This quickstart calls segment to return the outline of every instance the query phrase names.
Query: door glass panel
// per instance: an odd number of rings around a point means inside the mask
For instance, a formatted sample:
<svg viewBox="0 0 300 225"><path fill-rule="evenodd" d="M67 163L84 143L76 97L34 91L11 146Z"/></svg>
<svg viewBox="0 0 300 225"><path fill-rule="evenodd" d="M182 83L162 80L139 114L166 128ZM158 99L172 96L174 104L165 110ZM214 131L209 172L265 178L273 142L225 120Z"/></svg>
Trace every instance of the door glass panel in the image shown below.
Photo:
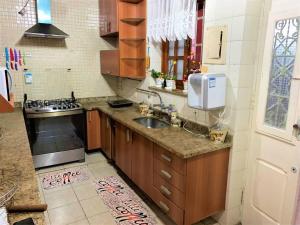
<svg viewBox="0 0 300 225"><path fill-rule="evenodd" d="M291 18L277 21L275 25L275 30L273 39L272 54L272 61L270 71L269 83L267 100L265 118L264 120L266 125L277 128L281 129L285 129L286 127L288 113L290 92L291 82L293 75L297 46L299 26L299 18Z"/></svg>

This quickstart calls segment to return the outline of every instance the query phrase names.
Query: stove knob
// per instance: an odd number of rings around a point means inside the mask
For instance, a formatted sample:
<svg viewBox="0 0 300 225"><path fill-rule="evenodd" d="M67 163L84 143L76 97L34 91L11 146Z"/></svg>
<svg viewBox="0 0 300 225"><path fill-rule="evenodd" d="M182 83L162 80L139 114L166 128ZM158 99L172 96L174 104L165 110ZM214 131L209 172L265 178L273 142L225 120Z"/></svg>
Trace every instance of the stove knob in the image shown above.
<svg viewBox="0 0 300 225"><path fill-rule="evenodd" d="M67 107L65 106L61 107L64 109L67 109Z"/></svg>
<svg viewBox="0 0 300 225"><path fill-rule="evenodd" d="M59 111L61 108L62 110L61 106L58 106Z"/></svg>
<svg viewBox="0 0 300 225"><path fill-rule="evenodd" d="M57 110L57 107L53 107L53 110Z"/></svg>

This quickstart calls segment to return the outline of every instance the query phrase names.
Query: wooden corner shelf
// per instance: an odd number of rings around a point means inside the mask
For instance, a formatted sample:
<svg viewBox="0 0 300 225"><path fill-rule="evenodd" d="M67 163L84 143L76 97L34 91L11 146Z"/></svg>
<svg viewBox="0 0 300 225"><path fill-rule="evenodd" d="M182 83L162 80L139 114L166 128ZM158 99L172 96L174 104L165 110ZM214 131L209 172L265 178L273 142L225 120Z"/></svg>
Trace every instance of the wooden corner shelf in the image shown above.
<svg viewBox="0 0 300 225"><path fill-rule="evenodd" d="M138 80L143 80L146 76L146 22L147 0L120 0L119 5L119 35L120 65L120 77ZM129 4L134 3L136 4Z"/></svg>
<svg viewBox="0 0 300 225"><path fill-rule="evenodd" d="M120 0L123 2L132 3L136 4L141 2L144 0Z"/></svg>
<svg viewBox="0 0 300 225"><path fill-rule="evenodd" d="M146 39L144 38L122 38L119 40L124 41L143 41Z"/></svg>
<svg viewBox="0 0 300 225"><path fill-rule="evenodd" d="M128 57L124 57L120 59L123 60L145 60L145 57L139 57L141 58L136 57L138 58Z"/></svg>
<svg viewBox="0 0 300 225"><path fill-rule="evenodd" d="M0 97L0 113L2 113L13 112L14 110L14 95L12 94L10 94L10 101L7 101L1 94Z"/></svg>
<svg viewBox="0 0 300 225"><path fill-rule="evenodd" d="M122 20L120 21L127 23L135 25L137 25L142 22L145 21L145 18L124 18L119 20Z"/></svg>

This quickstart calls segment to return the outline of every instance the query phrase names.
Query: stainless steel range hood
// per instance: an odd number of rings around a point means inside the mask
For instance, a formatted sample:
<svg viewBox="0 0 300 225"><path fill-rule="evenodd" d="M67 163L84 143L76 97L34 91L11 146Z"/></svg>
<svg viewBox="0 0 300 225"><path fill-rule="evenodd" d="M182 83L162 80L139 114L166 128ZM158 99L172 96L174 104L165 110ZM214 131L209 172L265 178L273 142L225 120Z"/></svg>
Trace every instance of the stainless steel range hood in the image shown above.
<svg viewBox="0 0 300 225"><path fill-rule="evenodd" d="M68 37L70 36L56 27L56 26L52 25L51 14L51 0L36 0L37 18L37 24L25 31L24 36L27 37L31 37L50 38L63 39Z"/></svg>

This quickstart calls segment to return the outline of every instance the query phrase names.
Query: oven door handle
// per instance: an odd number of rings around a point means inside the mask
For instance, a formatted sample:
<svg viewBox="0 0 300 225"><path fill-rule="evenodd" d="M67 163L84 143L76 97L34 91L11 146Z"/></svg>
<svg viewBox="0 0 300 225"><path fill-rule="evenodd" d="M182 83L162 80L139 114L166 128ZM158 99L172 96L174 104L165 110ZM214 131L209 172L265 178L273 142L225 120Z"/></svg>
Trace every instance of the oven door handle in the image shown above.
<svg viewBox="0 0 300 225"><path fill-rule="evenodd" d="M30 113L26 113L27 118L47 118L51 117L66 116L81 114L85 111L82 109L78 110L65 111L55 112L44 112Z"/></svg>

